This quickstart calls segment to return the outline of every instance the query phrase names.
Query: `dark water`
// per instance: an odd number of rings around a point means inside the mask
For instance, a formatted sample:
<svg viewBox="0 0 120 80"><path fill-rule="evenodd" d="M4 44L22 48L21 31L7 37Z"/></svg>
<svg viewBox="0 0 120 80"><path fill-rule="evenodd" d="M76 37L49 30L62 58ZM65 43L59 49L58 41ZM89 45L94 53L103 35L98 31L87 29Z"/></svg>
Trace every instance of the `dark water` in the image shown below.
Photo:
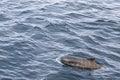
<svg viewBox="0 0 120 80"><path fill-rule="evenodd" d="M0 0L0 80L120 80L120 0ZM104 66L100 69L91 71L89 70L76 68L63 65L60 64L55 60L62 55L72 55L80 57L95 57L97 62Z"/></svg>

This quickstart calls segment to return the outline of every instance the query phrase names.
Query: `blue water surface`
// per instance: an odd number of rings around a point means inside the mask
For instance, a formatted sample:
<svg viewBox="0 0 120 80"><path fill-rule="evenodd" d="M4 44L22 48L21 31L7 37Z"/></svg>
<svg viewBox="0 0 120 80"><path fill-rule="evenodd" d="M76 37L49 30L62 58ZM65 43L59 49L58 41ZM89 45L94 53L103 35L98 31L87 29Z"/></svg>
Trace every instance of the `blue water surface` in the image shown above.
<svg viewBox="0 0 120 80"><path fill-rule="evenodd" d="M0 80L120 80L120 0L0 0ZM89 70L72 67L60 64L57 60L61 55L71 55L79 57L92 57L96 58L96 62L102 65L102 69L93 70Z"/></svg>

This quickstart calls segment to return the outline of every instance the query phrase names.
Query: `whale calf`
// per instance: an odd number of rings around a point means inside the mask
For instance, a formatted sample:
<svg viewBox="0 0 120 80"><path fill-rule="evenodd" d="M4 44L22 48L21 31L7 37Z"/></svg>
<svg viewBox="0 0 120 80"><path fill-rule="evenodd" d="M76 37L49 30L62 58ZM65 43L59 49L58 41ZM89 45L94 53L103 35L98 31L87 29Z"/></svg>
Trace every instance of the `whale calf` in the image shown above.
<svg viewBox="0 0 120 80"><path fill-rule="evenodd" d="M82 58L71 56L62 56L60 59L61 63L71 66L82 68L91 69L97 69L101 68L101 65L100 65L95 62L95 58Z"/></svg>

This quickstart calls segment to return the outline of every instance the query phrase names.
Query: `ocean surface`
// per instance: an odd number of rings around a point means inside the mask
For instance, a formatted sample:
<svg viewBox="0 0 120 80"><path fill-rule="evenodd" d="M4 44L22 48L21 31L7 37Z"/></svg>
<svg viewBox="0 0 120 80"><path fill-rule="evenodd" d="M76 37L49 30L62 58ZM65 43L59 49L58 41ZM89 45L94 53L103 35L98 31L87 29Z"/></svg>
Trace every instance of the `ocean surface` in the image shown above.
<svg viewBox="0 0 120 80"><path fill-rule="evenodd" d="M0 0L0 80L120 80L120 0ZM64 55L70 55L84 58L91 57L96 58L96 62L103 66L101 69L94 70L90 70L73 67L67 66L59 63L59 58Z"/></svg>

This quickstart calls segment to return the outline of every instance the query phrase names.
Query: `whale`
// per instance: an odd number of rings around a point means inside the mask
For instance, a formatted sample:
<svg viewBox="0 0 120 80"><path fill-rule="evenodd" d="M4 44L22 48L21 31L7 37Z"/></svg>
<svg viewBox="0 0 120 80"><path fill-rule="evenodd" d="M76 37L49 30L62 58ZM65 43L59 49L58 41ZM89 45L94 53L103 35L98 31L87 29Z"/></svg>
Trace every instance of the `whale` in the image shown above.
<svg viewBox="0 0 120 80"><path fill-rule="evenodd" d="M80 68L91 69L100 69L101 67L101 65L95 62L95 58L83 58L72 56L70 56L66 55L68 56L63 56L60 58L60 62L66 65L67 65Z"/></svg>

